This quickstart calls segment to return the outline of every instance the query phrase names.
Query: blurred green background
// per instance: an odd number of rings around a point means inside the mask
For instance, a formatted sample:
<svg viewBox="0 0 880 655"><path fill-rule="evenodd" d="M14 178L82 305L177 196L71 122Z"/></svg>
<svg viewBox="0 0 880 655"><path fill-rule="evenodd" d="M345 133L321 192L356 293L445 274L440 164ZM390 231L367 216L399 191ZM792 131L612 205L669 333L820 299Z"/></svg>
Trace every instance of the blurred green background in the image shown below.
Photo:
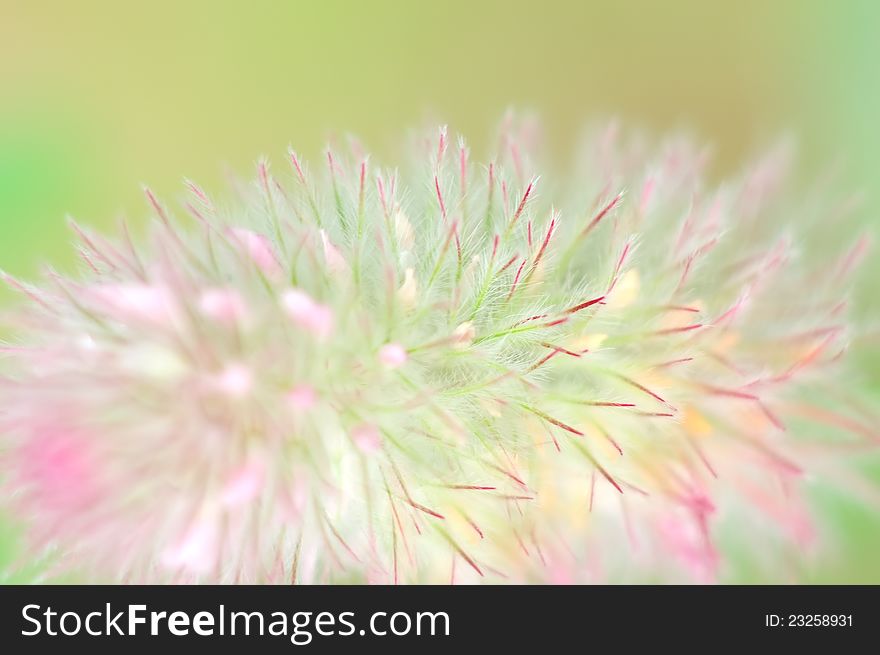
<svg viewBox="0 0 880 655"><path fill-rule="evenodd" d="M393 152L403 128L436 118L467 134L477 153L482 152L500 115L510 106L535 110L543 121L549 147L560 154L587 121L614 116L657 131L684 127L714 144L718 170L733 170L768 140L784 132L798 139L802 173L840 164L852 189L867 191L859 219L870 229L880 206L876 172L880 163L880 1L613 2L418 1L224 2L0 1L0 267L16 275L34 276L45 261L65 269L74 263L64 215L108 230L121 215L138 222L147 215L139 186L145 183L169 200L179 197L183 175L218 190L227 167L245 173L261 153L279 160L288 143L312 158L334 133L357 133L379 154ZM834 535L833 553L803 572L806 581L880 582L880 517L870 510L826 492L818 498ZM755 569L744 554L729 581L777 581L772 572ZM0 529L0 571L15 556L15 529ZM868 284L858 303L862 316L877 317L876 284ZM877 396L877 357L866 360L865 381ZM29 580L33 566L12 579ZM880 266L869 264L867 278L880 272ZM0 304L12 297L3 289Z"/></svg>

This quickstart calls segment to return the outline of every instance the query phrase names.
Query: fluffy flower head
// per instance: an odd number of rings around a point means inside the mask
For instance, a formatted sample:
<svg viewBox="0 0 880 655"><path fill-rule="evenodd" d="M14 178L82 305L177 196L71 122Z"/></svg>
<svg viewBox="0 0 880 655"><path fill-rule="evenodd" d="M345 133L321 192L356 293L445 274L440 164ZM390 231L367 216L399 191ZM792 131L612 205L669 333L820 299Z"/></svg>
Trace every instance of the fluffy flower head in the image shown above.
<svg viewBox="0 0 880 655"><path fill-rule="evenodd" d="M804 548L814 536L811 519L799 491L806 475L837 459L838 442L868 443L878 438L865 421L811 401L805 393L831 380L849 338L842 291L863 244L811 272L781 229L792 208L781 194L779 153L715 189L705 181L703 154L680 139L652 148L607 132L584 147L584 164L566 176L538 178L529 156L529 138L505 128L498 154L482 165L442 129L420 145L418 162L399 171L374 166L355 150L349 158L328 152L326 165L311 171L291 152L289 169L276 175L261 161L255 183L227 205L190 183L187 218L177 218L148 191L157 220L148 242L104 239L74 225L87 271L77 279L53 275L36 287L8 280L28 297L15 319L16 341L3 350L0 413L6 494L36 543L59 551L59 565L125 581L308 582L581 582L626 579L645 573L714 580L725 564L713 531L724 517L746 516L755 530ZM804 444L798 427L806 419L834 428L835 439Z"/></svg>

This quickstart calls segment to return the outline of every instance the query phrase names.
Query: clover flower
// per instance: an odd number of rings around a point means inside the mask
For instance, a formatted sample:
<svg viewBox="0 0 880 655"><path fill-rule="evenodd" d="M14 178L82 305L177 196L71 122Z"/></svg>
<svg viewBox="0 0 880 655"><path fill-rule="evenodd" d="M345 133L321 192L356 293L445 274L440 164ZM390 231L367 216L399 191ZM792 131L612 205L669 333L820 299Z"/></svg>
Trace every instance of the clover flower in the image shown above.
<svg viewBox="0 0 880 655"><path fill-rule="evenodd" d="M445 128L421 143L416 164L398 170L377 167L355 147L347 157L328 151L326 164L311 172L292 151L289 170L276 176L262 160L254 184L221 203L191 182L183 219L146 191L156 218L149 239L106 239L74 224L85 269L77 278L51 273L37 286L5 278L26 297L12 318L13 340L3 348L0 412L4 494L35 547L54 553L57 566L109 580L144 582L582 582L636 579L716 579L726 562L713 533L722 516L745 517L754 547L776 538L802 549L815 535L803 490L806 477L843 458L845 445L877 443L868 421L816 402L814 390L832 381L849 340L844 288L866 242L815 268L808 267L785 230L797 208L783 192L779 152L715 189L706 182L704 154L680 139L655 147L606 132L583 149L585 164L564 176L538 180L526 138L509 126L493 159L475 164L464 142L452 143ZM804 419L825 427L835 438L804 440Z"/></svg>

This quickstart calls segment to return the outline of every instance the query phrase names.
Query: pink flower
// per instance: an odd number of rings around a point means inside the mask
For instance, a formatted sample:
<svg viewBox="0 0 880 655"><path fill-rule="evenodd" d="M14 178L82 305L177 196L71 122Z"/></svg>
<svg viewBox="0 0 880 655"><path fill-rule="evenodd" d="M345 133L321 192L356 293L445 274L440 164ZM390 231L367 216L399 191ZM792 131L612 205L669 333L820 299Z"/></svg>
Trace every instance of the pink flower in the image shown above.
<svg viewBox="0 0 880 655"><path fill-rule="evenodd" d="M216 564L218 540L219 536L217 527L214 521L208 520L199 520L187 529L181 538L163 553L162 564L171 569L181 569L191 574L202 575L209 573Z"/></svg>
<svg viewBox="0 0 880 655"><path fill-rule="evenodd" d="M408 356L406 350L400 345L396 343L390 343L383 346L379 352L379 360L384 366L390 369L398 368L407 362Z"/></svg>
<svg viewBox="0 0 880 655"><path fill-rule="evenodd" d="M228 507L235 507L243 505L251 501L257 497L262 489L265 481L265 466L262 462L254 461L243 466L232 474L228 480L222 492L221 497L222 504Z"/></svg>
<svg viewBox="0 0 880 655"><path fill-rule="evenodd" d="M130 283L128 284L105 284L91 287L90 294L102 310L120 320L135 320L150 323L165 325L173 323L179 315L178 303L173 294L168 288L160 285Z"/></svg>
<svg viewBox="0 0 880 655"><path fill-rule="evenodd" d="M230 228L229 233L231 238L259 269L269 277L278 277L284 272L270 240L264 236L243 228Z"/></svg>
<svg viewBox="0 0 880 655"><path fill-rule="evenodd" d="M217 378L216 383L217 388L224 393L232 397L240 398L246 395L252 390L254 381L252 372L245 366L238 364L232 364L225 368Z"/></svg>
<svg viewBox="0 0 880 655"><path fill-rule="evenodd" d="M320 234L322 242L325 262L329 271L335 274L341 274L348 270L348 266L343 256L339 250L330 240L324 230L320 230Z"/></svg>
<svg viewBox="0 0 880 655"><path fill-rule="evenodd" d="M306 293L297 289L290 289L283 294L281 300L282 307L290 318L298 325L318 338L323 340L329 337L332 332L334 324L333 311L327 306L319 303L314 300Z"/></svg>
<svg viewBox="0 0 880 655"><path fill-rule="evenodd" d="M317 397L315 391L311 386L305 385L298 385L287 394L287 399L291 407L298 412L304 412L310 409L315 405Z"/></svg>
<svg viewBox="0 0 880 655"><path fill-rule="evenodd" d="M351 431L351 436L356 446L363 454L370 455L378 452L382 446L382 440L381 435L377 427L373 425L364 424L356 427Z"/></svg>
<svg viewBox="0 0 880 655"><path fill-rule="evenodd" d="M702 155L677 140L651 156L646 143L603 143L586 153L584 175L550 184L545 198L534 193L538 173L514 125L508 124L491 163L470 162L463 142L454 154L445 128L415 168L370 167L364 152L330 160L330 175L309 176L295 155L289 189L261 161L256 191L221 213L197 186L187 206L199 224L181 224L149 193L161 223L147 244L106 240L77 229L85 276L24 283L0 274L28 303L5 318L0 353L0 497L26 522L33 552L57 551L60 566L119 582L535 582L576 583L615 578L656 580L666 568L681 578L711 581L729 554L716 526L744 515L755 550L784 540L793 556L825 532L812 530L804 479L846 469L839 489L869 489L842 460L877 443L880 421L861 400L847 397L851 376L840 359L851 338L846 319L847 278L864 245L811 272L774 233L790 219L784 198L771 201L776 165L715 189L701 178ZM835 437L821 442L806 432L808 422ZM815 211L837 215L833 202ZM576 186L570 199L555 193Z"/></svg>
<svg viewBox="0 0 880 655"><path fill-rule="evenodd" d="M198 304L200 312L205 316L221 323L232 324L241 323L247 316L248 312L246 303L240 293L236 289L216 288L209 288L202 292Z"/></svg>
<svg viewBox="0 0 880 655"><path fill-rule="evenodd" d="M33 428L33 436L20 454L21 466L18 480L27 491L26 497L30 497L49 511L63 514L87 509L99 496L101 489L99 482L99 467L85 433L51 424Z"/></svg>

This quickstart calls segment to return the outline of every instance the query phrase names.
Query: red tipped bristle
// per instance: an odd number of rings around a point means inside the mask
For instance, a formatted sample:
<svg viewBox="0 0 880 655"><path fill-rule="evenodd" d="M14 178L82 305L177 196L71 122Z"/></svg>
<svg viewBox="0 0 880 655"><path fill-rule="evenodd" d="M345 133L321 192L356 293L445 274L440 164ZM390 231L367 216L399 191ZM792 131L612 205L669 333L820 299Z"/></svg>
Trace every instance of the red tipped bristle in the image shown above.
<svg viewBox="0 0 880 655"><path fill-rule="evenodd" d="M606 296L602 295L579 304L569 308L563 312L566 314L573 314L596 304L600 303L605 300Z"/></svg>
<svg viewBox="0 0 880 655"><path fill-rule="evenodd" d="M624 493L623 489L607 471L607 470L596 462L594 458L590 457L593 463L596 468L600 473L620 494Z"/></svg>
<svg viewBox="0 0 880 655"><path fill-rule="evenodd" d="M376 176L377 189L379 196L381 206L382 205L384 215L387 219L390 214L386 198L385 189L384 183L381 174Z"/></svg>
<svg viewBox="0 0 880 655"><path fill-rule="evenodd" d="M141 280L146 280L146 274L139 255L133 241L127 221L121 219L120 224L120 229L122 236L122 240L123 244L127 250L127 260L131 262L136 277ZM211 225L205 221L206 227Z"/></svg>
<svg viewBox="0 0 880 655"><path fill-rule="evenodd" d="M447 485L447 488L451 489L460 490L476 490L485 491L496 490L496 487L492 486L468 485L454 484L452 485Z"/></svg>
<svg viewBox="0 0 880 655"><path fill-rule="evenodd" d="M659 395L640 383L626 376L619 374L615 376L624 382L643 392L662 403L669 406L669 403Z"/></svg>
<svg viewBox="0 0 880 655"><path fill-rule="evenodd" d="M660 307L661 310L666 311L675 311L695 313L699 313L701 309L694 307L678 305L666 305Z"/></svg>
<svg viewBox="0 0 880 655"><path fill-rule="evenodd" d="M306 183L305 175L297 154L293 150L289 151L289 156L296 172L298 178L301 184L305 185Z"/></svg>
<svg viewBox="0 0 880 655"><path fill-rule="evenodd" d="M367 168L367 159L361 162L359 172L359 189L358 193L359 205L359 210L362 211L365 197L365 187Z"/></svg>
<svg viewBox="0 0 880 655"><path fill-rule="evenodd" d="M494 469L501 473L515 482L524 489L528 491L528 487L526 484L521 478L501 467L497 465L489 463L489 466Z"/></svg>
<svg viewBox="0 0 880 655"><path fill-rule="evenodd" d="M466 516L466 520L471 527L475 530L481 539L485 538L483 532L473 520Z"/></svg>
<svg viewBox="0 0 880 655"><path fill-rule="evenodd" d="M764 403L759 398L756 402L761 411L768 420L779 430L785 432L787 428L781 419Z"/></svg>
<svg viewBox="0 0 880 655"><path fill-rule="evenodd" d="M447 219L447 214L445 205L442 193L440 187L438 175L434 175L434 185L436 194L441 212L441 215L445 223Z"/></svg>
<svg viewBox="0 0 880 655"><path fill-rule="evenodd" d="M516 327L532 321L539 320L547 317L547 314L542 314L538 315L534 315L519 321L513 325Z"/></svg>
<svg viewBox="0 0 880 655"><path fill-rule="evenodd" d="M585 236L594 229L603 218L616 207L623 197L623 192L620 192L604 207L598 212L580 234L581 237Z"/></svg>
<svg viewBox="0 0 880 655"><path fill-rule="evenodd" d="M15 278L0 270L0 278L11 288L21 293L42 306L46 309L51 310L51 306L38 295L24 284L20 282Z"/></svg>
<svg viewBox="0 0 880 655"><path fill-rule="evenodd" d="M712 395L716 395L737 398L747 400L756 401L760 399L754 394L734 389L729 389L707 384L700 384L699 387L704 391Z"/></svg>
<svg viewBox="0 0 880 655"><path fill-rule="evenodd" d="M733 305L712 322L716 325L728 322L734 318L742 309L746 303L747 297L741 295Z"/></svg>
<svg viewBox="0 0 880 655"><path fill-rule="evenodd" d="M580 436L584 436L584 433L569 425L557 419L534 407L524 407L529 411L544 420L570 433Z"/></svg>
<svg viewBox="0 0 880 655"><path fill-rule="evenodd" d="M647 333L648 335L659 336L680 333L689 332L706 326L701 323L696 323L684 326L661 329Z"/></svg>
<svg viewBox="0 0 880 655"><path fill-rule="evenodd" d="M457 237L457 222L454 222L450 227L448 231L447 236L441 249L438 261L440 261L448 250L453 239Z"/></svg>
<svg viewBox="0 0 880 655"><path fill-rule="evenodd" d="M403 526L402 522L392 495L386 485L386 491L392 511L393 519L404 545L404 550L406 551L408 559L412 560L412 556Z"/></svg>
<svg viewBox="0 0 880 655"><path fill-rule="evenodd" d="M562 351L555 349L549 353L527 369L526 368L526 373L530 373L540 367Z"/></svg>
<svg viewBox="0 0 880 655"><path fill-rule="evenodd" d="M520 549L526 556L526 557L530 557L531 555L525 544L522 539L518 532L514 530L513 532Z"/></svg>
<svg viewBox="0 0 880 655"><path fill-rule="evenodd" d="M694 450L701 462L713 478L717 478L718 475L715 469L711 464L708 458L698 444L693 438L688 438L687 440Z"/></svg>
<svg viewBox="0 0 880 655"><path fill-rule="evenodd" d="M265 193L268 194L270 191L270 186L268 168L269 164L265 158L261 158L258 162L258 173L261 184Z"/></svg>
<svg viewBox="0 0 880 655"><path fill-rule="evenodd" d="M556 215L551 220L547 232L530 270L529 277L536 270L541 260L554 233L556 225Z"/></svg>
<svg viewBox="0 0 880 655"><path fill-rule="evenodd" d="M406 499L407 503L414 508L422 512L439 519L445 519L445 516L421 504L416 502L411 499Z"/></svg>
<svg viewBox="0 0 880 655"><path fill-rule="evenodd" d="M162 221L170 227L168 216L165 210L152 191L148 188L144 186L144 192L150 204Z"/></svg>
<svg viewBox="0 0 880 655"><path fill-rule="evenodd" d="M331 532L334 536L339 542L342 546L351 556L355 561L360 562L361 560L352 549L337 530L326 516L323 516L324 520Z"/></svg>
<svg viewBox="0 0 880 655"><path fill-rule="evenodd" d="M561 448L558 440L552 430L551 430L545 426L545 432L547 433L557 452L561 452Z"/></svg>
<svg viewBox="0 0 880 655"><path fill-rule="evenodd" d="M612 277L615 279L617 278L630 252L633 242L630 238L625 244L619 257Z"/></svg>
<svg viewBox="0 0 880 655"><path fill-rule="evenodd" d="M447 134L448 130L446 126L442 126L439 130L438 138L437 159L438 165L442 162L447 148Z"/></svg>
<svg viewBox="0 0 880 655"><path fill-rule="evenodd" d="M619 455L623 456L623 451L621 447L613 437L607 432L603 430L602 434L617 451Z"/></svg>
<svg viewBox="0 0 880 655"><path fill-rule="evenodd" d="M579 359L582 355L582 353L575 352L567 349L561 346L556 345L546 342L541 342L540 344L542 347L561 352L568 355Z"/></svg>
<svg viewBox="0 0 880 655"><path fill-rule="evenodd" d="M669 367L693 361L695 359L692 357L685 357L681 358L670 360L656 364L652 367L657 368L662 368Z"/></svg>
<svg viewBox="0 0 880 655"><path fill-rule="evenodd" d="M332 150L328 148L326 152L328 167L331 177L335 180L337 173L343 174L342 169L337 166Z"/></svg>
<svg viewBox="0 0 880 655"><path fill-rule="evenodd" d="M817 361L818 359L828 348L836 340L837 332L832 332L817 345L813 348L805 355L794 363L789 368L783 375L784 378L790 378L803 369L808 367Z"/></svg>
<svg viewBox="0 0 880 655"><path fill-rule="evenodd" d="M185 185L190 191L203 205L207 207L211 205L210 199L204 191L194 182L190 180L185 180Z"/></svg>
<svg viewBox="0 0 880 655"><path fill-rule="evenodd" d="M515 212L508 226L508 230L514 226L522 214L529 199L534 187L537 182L537 177L529 183Z"/></svg>
<svg viewBox="0 0 880 655"><path fill-rule="evenodd" d="M184 207L189 214L191 215L203 225L208 228L211 227L203 213L190 203L184 203Z"/></svg>
<svg viewBox="0 0 880 655"><path fill-rule="evenodd" d="M115 262L105 253L106 248L103 249L98 247L92 238L73 220L68 220L69 226L92 254L92 255L98 259L112 270L116 270L119 268Z"/></svg>
<svg viewBox="0 0 880 655"><path fill-rule="evenodd" d="M484 573L482 571L473 559L453 541L450 539L451 544L455 550L466 562L472 568L482 577L484 577Z"/></svg>
<svg viewBox="0 0 880 655"><path fill-rule="evenodd" d="M509 292L507 296L508 301L514 294L517 288L518 283L523 270L527 262L527 258L524 258L519 267L516 273Z"/></svg>
<svg viewBox="0 0 880 655"><path fill-rule="evenodd" d="M694 213L693 205L691 205L680 230L675 246L675 252L677 253L682 249L692 232Z"/></svg>
<svg viewBox="0 0 880 655"><path fill-rule="evenodd" d="M92 271L92 272L96 274L100 274L100 271L91 259L87 251L83 248L79 248L78 253L83 260Z"/></svg>
<svg viewBox="0 0 880 655"><path fill-rule="evenodd" d="M500 274L508 268L513 265L513 264L518 258L518 254L515 253L503 266L499 269L497 274Z"/></svg>

